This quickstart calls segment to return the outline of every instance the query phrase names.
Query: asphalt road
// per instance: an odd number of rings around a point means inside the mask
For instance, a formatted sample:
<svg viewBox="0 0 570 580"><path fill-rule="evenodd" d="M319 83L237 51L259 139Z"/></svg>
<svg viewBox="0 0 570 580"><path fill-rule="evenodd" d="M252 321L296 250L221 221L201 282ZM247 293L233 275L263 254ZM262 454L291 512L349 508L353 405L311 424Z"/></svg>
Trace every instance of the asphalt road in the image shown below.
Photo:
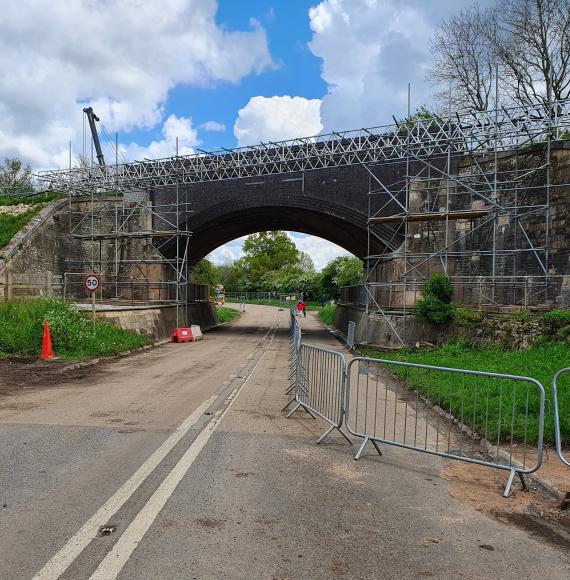
<svg viewBox="0 0 570 580"><path fill-rule="evenodd" d="M570 570L567 550L523 529L496 521L468 502L451 497L451 481L444 476L445 461L396 449L387 450L382 458L371 453L355 463L350 446L335 434L321 447L314 444L324 425L301 413L288 420L281 411L288 374L287 313L270 307L247 306L247 311L236 323L208 335L202 343L170 344L91 369L82 380L29 389L0 400L0 579L32 578L171 579L200 578L415 578L424 576L454 578L569 578ZM311 316L302 320L307 340L337 349L341 348Z"/></svg>

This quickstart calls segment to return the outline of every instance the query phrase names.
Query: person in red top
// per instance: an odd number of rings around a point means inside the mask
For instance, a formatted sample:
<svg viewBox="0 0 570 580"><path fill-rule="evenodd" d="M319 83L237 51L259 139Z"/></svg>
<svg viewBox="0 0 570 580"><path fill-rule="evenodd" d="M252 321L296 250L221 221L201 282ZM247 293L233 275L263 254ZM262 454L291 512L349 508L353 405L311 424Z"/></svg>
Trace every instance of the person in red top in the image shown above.
<svg viewBox="0 0 570 580"><path fill-rule="evenodd" d="M302 314L300 313L302 312L304 317L306 317L306 306L305 304L301 299L297 304L298 315Z"/></svg>

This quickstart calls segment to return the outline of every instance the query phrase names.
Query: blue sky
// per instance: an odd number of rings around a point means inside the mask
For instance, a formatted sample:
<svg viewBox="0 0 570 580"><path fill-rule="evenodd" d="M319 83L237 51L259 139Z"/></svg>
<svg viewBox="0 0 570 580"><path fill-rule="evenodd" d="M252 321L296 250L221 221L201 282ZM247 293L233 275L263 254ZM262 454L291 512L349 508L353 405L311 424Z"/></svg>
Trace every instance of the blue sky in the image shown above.
<svg viewBox="0 0 570 580"><path fill-rule="evenodd" d="M76 157L90 149L83 127L82 106L92 105L112 141L118 132L122 160L172 156L178 139L180 154L315 134L324 132L379 125L406 114L408 81L412 87L412 108L431 103L433 88L426 82L426 73L432 61L429 46L436 25L449 14L473 3L469 0L146 0L21 0L4 4L0 24L0 66L4 76L0 88L0 157L20 157L36 169L65 167L70 140ZM297 246L311 254L318 268L345 251L308 235L293 234ZM217 250L212 257L217 261L239 257L241 246L239 239ZM108 157L114 158L107 139L103 138ZM485 6L493 0L480 0Z"/></svg>

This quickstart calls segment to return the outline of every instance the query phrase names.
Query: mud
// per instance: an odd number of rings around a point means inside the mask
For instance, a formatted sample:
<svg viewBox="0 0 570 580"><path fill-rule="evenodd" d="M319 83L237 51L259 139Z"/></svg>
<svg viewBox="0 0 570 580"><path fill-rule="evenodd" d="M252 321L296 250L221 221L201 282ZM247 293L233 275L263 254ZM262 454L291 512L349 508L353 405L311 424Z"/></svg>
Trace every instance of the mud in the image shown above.
<svg viewBox="0 0 570 580"><path fill-rule="evenodd" d="M29 389L36 389L61 385L69 382L81 380L83 382L98 372L95 365L81 368L72 368L76 365L67 361L45 361L5 358L0 360L0 397L4 395L11 395Z"/></svg>
<svg viewBox="0 0 570 580"><path fill-rule="evenodd" d="M450 495L454 498L470 505L475 509L505 524L516 525L545 543L566 550L570 550L570 511L562 509L561 501L547 498L531 484L528 492L521 490L520 483L514 482L510 498L504 498L502 494L508 476L507 472L460 462L449 462L441 473L448 482ZM486 545L480 548L488 550L492 547Z"/></svg>

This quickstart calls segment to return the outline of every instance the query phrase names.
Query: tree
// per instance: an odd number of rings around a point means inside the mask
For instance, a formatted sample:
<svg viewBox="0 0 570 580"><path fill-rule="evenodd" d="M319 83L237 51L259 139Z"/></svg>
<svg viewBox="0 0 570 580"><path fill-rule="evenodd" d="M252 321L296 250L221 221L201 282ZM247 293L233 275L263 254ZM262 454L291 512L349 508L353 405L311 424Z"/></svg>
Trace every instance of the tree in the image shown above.
<svg viewBox="0 0 570 580"><path fill-rule="evenodd" d="M286 233L282 231L273 231L271 232L261 232L247 237L243 245L244 257L236 263L242 270L246 285L248 290L259 290L259 284L263 276L271 271L289 268L297 265L299 258L299 251Z"/></svg>
<svg viewBox="0 0 570 580"><path fill-rule="evenodd" d="M32 171L30 165L24 165L18 158L6 158L0 168L0 193L20 193L32 190L32 185L31 181Z"/></svg>
<svg viewBox="0 0 570 580"><path fill-rule="evenodd" d="M444 110L448 110L451 97L454 109L467 109L477 111L484 111L490 108L490 99L494 91L495 59L494 51L486 30L490 21L490 11L481 11L477 5L450 17L437 28L432 42L431 49L436 61L428 74L428 79L441 88L436 97Z"/></svg>
<svg viewBox="0 0 570 580"><path fill-rule="evenodd" d="M478 111L490 108L495 98L500 98L501 104L530 105L547 105L551 99L564 99L570 97L570 0L498 0L494 7L484 10L475 6L443 21L436 31L432 46L435 62L427 77L443 89L437 96L446 110L449 95L446 89L451 85L451 96L454 108L463 107ZM500 95L494 95L496 82Z"/></svg>
<svg viewBox="0 0 570 580"><path fill-rule="evenodd" d="M309 254L300 250L299 254L297 266L302 270L306 272L315 272L315 266L313 261Z"/></svg>
<svg viewBox="0 0 570 580"><path fill-rule="evenodd" d="M332 298L338 298L341 287L359 284L363 283L363 264L361 260L355 257L337 257L326 265L322 272L322 290L325 295Z"/></svg>
<svg viewBox="0 0 570 580"><path fill-rule="evenodd" d="M194 270L194 281L198 284L207 284L211 288L220 283L220 276L217 267L212 262L205 258L197 263Z"/></svg>
<svg viewBox="0 0 570 580"><path fill-rule="evenodd" d="M494 30L490 31L489 38L496 53L502 74L502 82L511 98L517 103L525 105L541 104L547 105L550 99L560 100L570 97L570 0L499 0L496 8L492 12Z"/></svg>

